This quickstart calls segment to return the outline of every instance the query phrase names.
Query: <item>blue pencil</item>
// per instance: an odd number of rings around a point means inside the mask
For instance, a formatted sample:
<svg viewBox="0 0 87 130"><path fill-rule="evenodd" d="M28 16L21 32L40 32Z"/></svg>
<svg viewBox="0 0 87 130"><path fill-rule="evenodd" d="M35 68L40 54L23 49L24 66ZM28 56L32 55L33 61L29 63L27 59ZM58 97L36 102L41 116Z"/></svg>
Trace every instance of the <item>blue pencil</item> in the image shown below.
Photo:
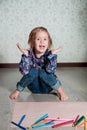
<svg viewBox="0 0 87 130"><path fill-rule="evenodd" d="M47 123L38 125L32 126L32 128L36 128L45 127L50 127L54 125L54 122L49 122L51 123Z"/></svg>
<svg viewBox="0 0 87 130"><path fill-rule="evenodd" d="M18 124L21 125L24 120L26 117L26 115L23 115Z"/></svg>
<svg viewBox="0 0 87 130"><path fill-rule="evenodd" d="M27 130L25 127L21 126L18 124L12 121L11 123L15 125L23 130Z"/></svg>
<svg viewBox="0 0 87 130"><path fill-rule="evenodd" d="M34 122L34 124L35 124L43 120L48 117L48 114L46 114L44 115Z"/></svg>

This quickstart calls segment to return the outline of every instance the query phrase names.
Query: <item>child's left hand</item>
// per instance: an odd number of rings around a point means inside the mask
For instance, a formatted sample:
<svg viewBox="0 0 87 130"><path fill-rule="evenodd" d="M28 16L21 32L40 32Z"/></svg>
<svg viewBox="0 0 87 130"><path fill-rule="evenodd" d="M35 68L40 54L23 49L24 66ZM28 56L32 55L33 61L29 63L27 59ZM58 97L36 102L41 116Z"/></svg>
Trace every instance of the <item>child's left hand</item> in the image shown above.
<svg viewBox="0 0 87 130"><path fill-rule="evenodd" d="M52 50L52 54L55 54L63 50L63 47L61 45L59 48Z"/></svg>

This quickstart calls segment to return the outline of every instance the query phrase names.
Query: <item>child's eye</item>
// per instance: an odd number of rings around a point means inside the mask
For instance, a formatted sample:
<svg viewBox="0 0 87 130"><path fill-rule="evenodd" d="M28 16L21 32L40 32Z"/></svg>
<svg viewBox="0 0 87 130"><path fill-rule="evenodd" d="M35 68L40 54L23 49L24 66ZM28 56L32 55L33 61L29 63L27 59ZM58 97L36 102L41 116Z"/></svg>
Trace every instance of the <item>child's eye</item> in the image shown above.
<svg viewBox="0 0 87 130"><path fill-rule="evenodd" d="M44 40L47 40L45 37Z"/></svg>
<svg viewBox="0 0 87 130"><path fill-rule="evenodd" d="M38 37L36 40L40 40Z"/></svg>

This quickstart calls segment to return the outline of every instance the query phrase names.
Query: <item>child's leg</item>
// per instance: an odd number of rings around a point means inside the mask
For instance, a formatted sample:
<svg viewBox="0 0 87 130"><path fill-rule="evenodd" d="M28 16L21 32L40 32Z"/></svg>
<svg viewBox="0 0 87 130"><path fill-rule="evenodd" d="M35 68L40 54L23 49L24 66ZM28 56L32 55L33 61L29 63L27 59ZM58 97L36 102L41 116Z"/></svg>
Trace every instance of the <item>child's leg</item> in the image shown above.
<svg viewBox="0 0 87 130"><path fill-rule="evenodd" d="M17 99L21 91L22 91L26 88L25 87L32 83L37 76L38 71L37 70L32 68L29 74L24 75L20 81L18 82L16 87L18 88L10 95L11 100L12 99Z"/></svg>
<svg viewBox="0 0 87 130"><path fill-rule="evenodd" d="M68 98L68 97L63 90L61 86L61 83L58 79L54 74L50 74L48 73L44 70L40 70L40 76L41 80L42 80L54 90L58 91L57 92L60 96L60 100L63 101L67 100Z"/></svg>
<svg viewBox="0 0 87 130"><path fill-rule="evenodd" d="M61 86L62 86L60 81L57 79L57 83L54 83L56 84L51 87L55 90L56 90L59 95L60 100L62 101L66 101L68 98L68 97L64 91Z"/></svg>
<svg viewBox="0 0 87 130"><path fill-rule="evenodd" d="M17 99L21 91L23 91L25 87L33 81L33 78L28 74L26 75L24 75L21 80L17 83L16 87L18 88L13 92L12 93L10 96L11 99Z"/></svg>
<svg viewBox="0 0 87 130"><path fill-rule="evenodd" d="M62 87L59 87L57 91L60 96L60 100L63 101L69 100L68 99L68 97L64 91L63 91Z"/></svg>
<svg viewBox="0 0 87 130"><path fill-rule="evenodd" d="M57 79L56 75L52 74L53 73L48 73L43 69L42 68L39 72L39 76L42 82L43 80L48 86L52 86L57 83Z"/></svg>

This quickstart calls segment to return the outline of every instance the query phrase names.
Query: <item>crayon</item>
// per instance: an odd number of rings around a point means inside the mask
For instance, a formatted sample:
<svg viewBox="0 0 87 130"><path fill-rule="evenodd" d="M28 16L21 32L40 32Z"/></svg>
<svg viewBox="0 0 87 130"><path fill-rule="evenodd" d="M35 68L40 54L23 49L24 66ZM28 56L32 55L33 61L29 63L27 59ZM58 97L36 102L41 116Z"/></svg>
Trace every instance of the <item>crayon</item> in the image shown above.
<svg viewBox="0 0 87 130"><path fill-rule="evenodd" d="M85 121L81 123L77 126L75 127L79 128L85 125L84 124Z"/></svg>
<svg viewBox="0 0 87 130"><path fill-rule="evenodd" d="M87 119L85 119L84 124L84 130L87 130Z"/></svg>
<svg viewBox="0 0 87 130"><path fill-rule="evenodd" d="M54 124L54 122L49 122L51 123L47 123L38 125L32 126L32 128L36 128L45 127L52 127Z"/></svg>
<svg viewBox="0 0 87 130"><path fill-rule="evenodd" d="M33 128L31 127L38 123L42 121L49 116L47 115L49 114L46 114L44 115L35 121L31 126L27 127L27 129Z"/></svg>
<svg viewBox="0 0 87 130"><path fill-rule="evenodd" d="M69 121L73 119L68 119L56 118L47 118L44 120L49 121Z"/></svg>
<svg viewBox="0 0 87 130"><path fill-rule="evenodd" d="M21 125L24 120L26 116L27 115L23 115L18 124Z"/></svg>
<svg viewBox="0 0 87 130"><path fill-rule="evenodd" d="M75 125L78 120L80 116L81 115L77 115L77 116L74 121L73 123L73 127Z"/></svg>
<svg viewBox="0 0 87 130"><path fill-rule="evenodd" d="M48 121L43 120L39 122L32 125L33 126L43 124L50 122Z"/></svg>
<svg viewBox="0 0 87 130"><path fill-rule="evenodd" d="M12 121L11 123L15 125L23 130L26 130L26 128L22 126L21 126L18 124Z"/></svg>
<svg viewBox="0 0 87 130"><path fill-rule="evenodd" d="M48 123L54 122L52 121L47 121L43 120L39 122L28 127L26 128L29 129L39 127L41 127L45 125L46 124L52 125Z"/></svg>
<svg viewBox="0 0 87 130"><path fill-rule="evenodd" d="M46 114L44 115L34 122L34 124L35 124L43 120L48 117L48 114Z"/></svg>
<svg viewBox="0 0 87 130"><path fill-rule="evenodd" d="M74 126L78 126L79 124L85 120L85 117L84 116L80 117L80 118L76 123Z"/></svg>
<svg viewBox="0 0 87 130"><path fill-rule="evenodd" d="M56 128L66 125L73 123L73 120L68 121L64 122L54 125L53 127L52 125L52 128Z"/></svg>

